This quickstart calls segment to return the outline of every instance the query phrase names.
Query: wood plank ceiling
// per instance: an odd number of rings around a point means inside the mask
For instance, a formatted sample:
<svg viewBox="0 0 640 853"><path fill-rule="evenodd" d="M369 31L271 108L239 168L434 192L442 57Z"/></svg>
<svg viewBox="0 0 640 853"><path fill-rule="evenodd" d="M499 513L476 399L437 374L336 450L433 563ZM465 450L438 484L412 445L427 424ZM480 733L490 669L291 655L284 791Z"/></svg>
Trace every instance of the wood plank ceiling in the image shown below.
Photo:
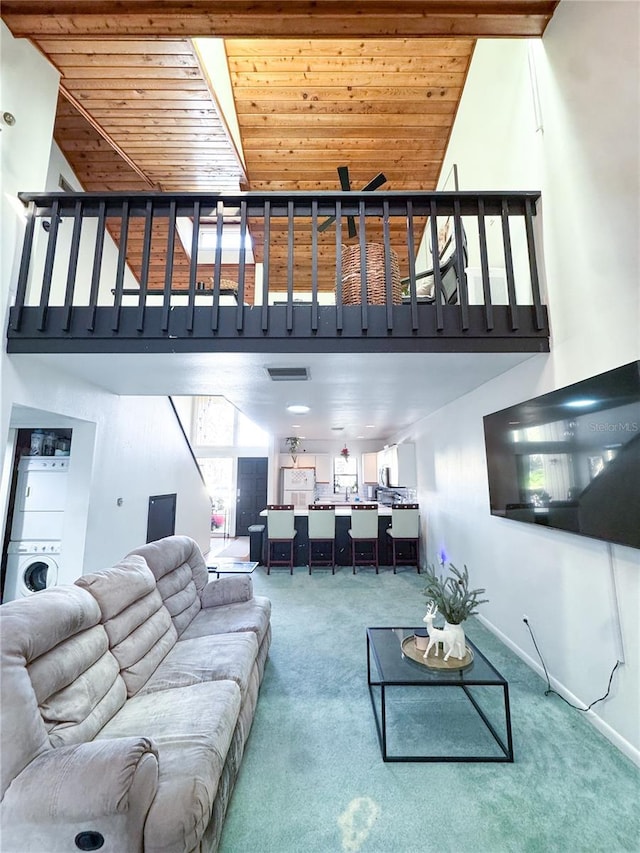
<svg viewBox="0 0 640 853"><path fill-rule="evenodd" d="M557 4L540 0L417 2L296 2L279 4L255 2L148 2L137 0L121 3L58 0L54 15L50 4L25 0L4 0L1 14L15 35L29 36L61 71L61 93L54 136L86 190L226 191L239 187L258 191L339 189L337 166L348 165L353 189L360 188L381 170L388 180L382 189L405 190L434 189L478 35L541 35ZM202 66L190 36L227 35L225 46L246 167L246 174L217 105L213 82ZM334 289L335 238L331 230L321 236L319 289ZM286 281L286 232L277 225L273 230L270 263L273 286ZM304 226L296 235L296 290L309 289L310 237ZM142 225L131 232L128 259L133 272L139 274ZM173 287L187 286L188 260L177 240L178 264ZM156 260L150 273L149 288L162 287L164 266ZM168 235L156 223L153 238L161 258ZM252 233L257 261L262 258L261 228L254 222ZM198 280L210 281L210 269L198 269ZM407 245L403 229L391 239ZM234 269L222 273L234 279Z"/></svg>
<svg viewBox="0 0 640 853"><path fill-rule="evenodd" d="M475 39L315 40L230 39L225 42L250 188L263 191L314 191L340 188L337 166L348 165L352 189L359 189L380 172L387 178L382 190L430 190L435 188L474 47ZM311 224L303 221L295 232L294 279L298 290L310 291ZM271 230L270 273L275 282L286 282L288 234L286 220L274 220ZM334 232L332 228L319 236L318 286L321 291L332 291L335 285L336 250ZM401 275L407 274L406 223L396 218L392 220L391 240L400 258ZM252 234L261 258L261 224L253 223ZM368 227L368 240L381 240L381 222L375 222L373 235ZM423 222L415 220L415 239L418 246ZM342 242L349 243L345 228Z"/></svg>

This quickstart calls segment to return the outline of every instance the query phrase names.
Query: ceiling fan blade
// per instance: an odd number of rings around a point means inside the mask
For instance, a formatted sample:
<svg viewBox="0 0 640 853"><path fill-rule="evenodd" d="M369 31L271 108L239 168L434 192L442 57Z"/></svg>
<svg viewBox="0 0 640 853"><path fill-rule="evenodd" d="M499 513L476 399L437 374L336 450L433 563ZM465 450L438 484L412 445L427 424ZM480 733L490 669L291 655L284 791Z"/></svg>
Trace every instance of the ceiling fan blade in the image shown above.
<svg viewBox="0 0 640 853"><path fill-rule="evenodd" d="M337 169L339 177L341 189L343 191L350 191L351 187L350 186L349 171L348 166L339 166Z"/></svg>
<svg viewBox="0 0 640 853"><path fill-rule="evenodd" d="M337 169L339 177L342 191L349 191L351 190L348 166L341 166ZM349 238L353 238L357 235L357 231L354 217L352 216L347 217L348 233Z"/></svg>
<svg viewBox="0 0 640 853"><path fill-rule="evenodd" d="M342 191L351 191L348 166L339 166L337 169ZM387 181L386 177L383 173L379 173L363 187L362 191L373 191L380 187ZM352 216L347 217L348 231L349 238L354 238L357 234L355 218ZM318 231L322 232L335 222L335 216L330 216L318 226Z"/></svg>
<svg viewBox="0 0 640 853"><path fill-rule="evenodd" d="M386 176L382 173L380 173L376 176L364 186L362 191L374 191L387 181Z"/></svg>
<svg viewBox="0 0 640 853"><path fill-rule="evenodd" d="M351 191L348 166L339 166L337 169L339 177L340 185L342 191ZM331 216L318 226L318 232L322 232L335 222L336 216ZM356 235L351 233L352 228L351 223L349 225L349 237ZM354 222L353 227L355 230L355 224Z"/></svg>
<svg viewBox="0 0 640 853"><path fill-rule="evenodd" d="M317 229L318 232L323 232L331 225L335 222L336 218L335 216L330 216L325 220L321 223L319 225Z"/></svg>

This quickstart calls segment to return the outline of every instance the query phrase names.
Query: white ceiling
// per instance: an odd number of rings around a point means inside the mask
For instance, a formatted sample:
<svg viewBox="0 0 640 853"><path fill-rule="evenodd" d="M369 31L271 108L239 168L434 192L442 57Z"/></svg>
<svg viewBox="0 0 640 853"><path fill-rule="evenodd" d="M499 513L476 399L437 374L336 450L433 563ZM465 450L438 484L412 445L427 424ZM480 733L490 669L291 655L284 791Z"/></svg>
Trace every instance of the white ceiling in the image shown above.
<svg viewBox="0 0 640 853"><path fill-rule="evenodd" d="M441 407L533 356L527 353L433 354L267 354L245 353L127 354L97 354L12 355L16 362L44 361L50 370L66 372L119 395L223 395L256 424L280 439L294 433L310 440L345 439L388 439ZM267 367L309 367L310 381L274 382L266 374ZM289 403L305 403L311 407L309 414L293 416L285 410ZM332 432L332 427L344 427L341 433Z"/></svg>

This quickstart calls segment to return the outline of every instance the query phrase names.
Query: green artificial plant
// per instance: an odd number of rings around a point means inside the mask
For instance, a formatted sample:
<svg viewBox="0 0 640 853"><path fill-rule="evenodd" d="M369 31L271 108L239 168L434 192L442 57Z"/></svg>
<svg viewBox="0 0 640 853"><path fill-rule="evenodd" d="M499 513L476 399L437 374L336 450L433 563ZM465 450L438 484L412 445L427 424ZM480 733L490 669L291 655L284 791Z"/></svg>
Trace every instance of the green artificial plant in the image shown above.
<svg viewBox="0 0 640 853"><path fill-rule="evenodd" d="M451 574L447 577L437 576L433 567L428 565L425 574L427 584L423 592L428 601L433 601L448 624L460 624L471 615L475 614L477 606L489 600L479 598L486 590L480 589L469 590L469 581L468 570L465 564L462 572L450 563L449 567Z"/></svg>
<svg viewBox="0 0 640 853"><path fill-rule="evenodd" d="M296 456L298 449L302 443L302 439L297 436L290 436L285 439L288 449L293 461L295 462L297 457Z"/></svg>

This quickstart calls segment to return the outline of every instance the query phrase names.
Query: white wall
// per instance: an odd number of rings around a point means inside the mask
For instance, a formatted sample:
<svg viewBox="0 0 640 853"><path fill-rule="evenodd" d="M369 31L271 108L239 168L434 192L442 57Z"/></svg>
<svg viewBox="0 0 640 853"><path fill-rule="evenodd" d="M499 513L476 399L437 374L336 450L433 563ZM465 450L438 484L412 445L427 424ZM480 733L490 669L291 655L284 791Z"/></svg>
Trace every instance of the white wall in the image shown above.
<svg viewBox="0 0 640 853"><path fill-rule="evenodd" d="M16 120L12 127L0 121L1 166L2 172L0 212L2 219L0 238L0 322L3 333L6 328L8 307L15 281L13 270L17 268L25 223L26 211L17 197L18 192L42 189L45 184L56 108L59 74L27 41L14 39L4 22L0 20L0 57L2 81L2 100L1 113L10 112ZM5 404L3 391L3 404L0 413L0 436L6 437L9 429L9 411ZM4 387L5 358L0 356L0 388Z"/></svg>
<svg viewBox="0 0 640 853"><path fill-rule="evenodd" d="M177 492L176 531L194 537L204 551L208 550L210 531L210 502L167 398L119 397L97 387L49 369L45 358L7 356L4 343L0 357L0 447L9 446L16 427L72 427L73 435L69 491L62 546L62 579L71 580L81 573L107 567L146 540L148 496ZM0 281L3 332L16 275L24 218L17 199L17 192L45 190L58 88L58 74L27 41L15 40L1 23L2 109L15 113L16 125L2 127L2 251ZM3 471L0 505L0 527L5 528L8 480ZM52 163L53 174L60 168L68 169L55 151Z"/></svg>
<svg viewBox="0 0 640 853"><path fill-rule="evenodd" d="M97 217L84 217L82 223L74 291L74 305L89 305L91 284L97 229ZM60 220L57 234L55 258L53 266L49 305L64 306L74 223L72 217L66 216ZM38 220L35 231L25 304L36 305L40 303L44 269L49 235L42 227L42 220ZM103 236L103 248L97 297L98 305L113 305L114 299L112 292L115 283L119 252L118 247L106 229ZM54 140L51 144L46 181L43 190L49 192L60 192L60 177L64 178L74 191L84 191L82 186L57 144ZM127 264L124 271L123 288L138 288L138 283ZM123 303L137 304L137 298L124 296Z"/></svg>
<svg viewBox="0 0 640 853"><path fill-rule="evenodd" d="M639 358L638 247L639 64L637 46L640 6L634 3L561 2L537 51L543 131L536 131L525 42L479 41L443 171L458 162L462 189L541 189L543 197L543 222L547 293L552 328L551 355L538 355L420 422L407 437L417 441L420 505L425 509L428 561L435 563L441 546L455 565L468 564L473 585L486 587L490 603L481 609L491 627L537 668L539 663L521 616L528 616L551 676L573 701L586 704L605 694L610 673L622 651L618 640L612 574L617 584L625 661L614 677L610 698L594 707L589 716L596 726L637 762L640 757L639 663L640 551L553 530L544 530L490 515L482 420L485 414Z"/></svg>

